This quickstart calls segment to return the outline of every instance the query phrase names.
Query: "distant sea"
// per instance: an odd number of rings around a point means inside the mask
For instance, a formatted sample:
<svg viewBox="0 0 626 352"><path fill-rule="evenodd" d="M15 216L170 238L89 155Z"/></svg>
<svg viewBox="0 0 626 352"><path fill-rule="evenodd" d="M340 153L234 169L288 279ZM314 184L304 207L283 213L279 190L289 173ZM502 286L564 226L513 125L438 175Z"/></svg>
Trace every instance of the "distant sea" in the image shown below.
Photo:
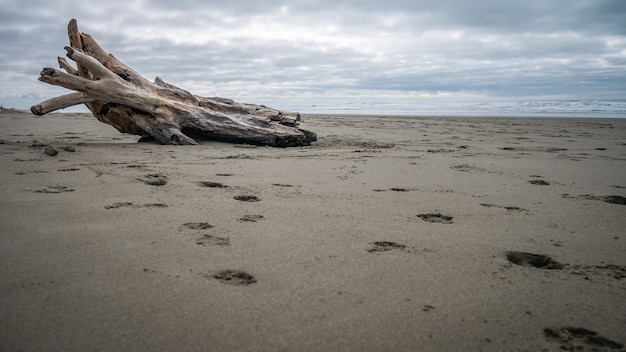
<svg viewBox="0 0 626 352"><path fill-rule="evenodd" d="M626 99L606 100L538 100L496 101L446 101L440 100L390 101L381 99L364 101L333 99L328 99L318 102L291 100L287 99L274 102L270 101L249 101L244 98L236 99L237 102L262 104L274 108L291 111L296 111L304 114L389 115L412 116L472 116L495 117L499 116L508 117L564 117L597 118L626 118ZM80 105L59 111L60 112L89 112L84 106ZM5 105L5 109L11 105Z"/></svg>
<svg viewBox="0 0 626 352"><path fill-rule="evenodd" d="M538 100L516 101L469 101L463 102L427 101L403 102L402 103L381 101L355 102L339 102L312 104L308 103L284 105L280 108L307 114L357 114L380 115L429 116L483 116L492 117L496 116L515 117L576 117L599 118L626 118L626 99L622 100Z"/></svg>

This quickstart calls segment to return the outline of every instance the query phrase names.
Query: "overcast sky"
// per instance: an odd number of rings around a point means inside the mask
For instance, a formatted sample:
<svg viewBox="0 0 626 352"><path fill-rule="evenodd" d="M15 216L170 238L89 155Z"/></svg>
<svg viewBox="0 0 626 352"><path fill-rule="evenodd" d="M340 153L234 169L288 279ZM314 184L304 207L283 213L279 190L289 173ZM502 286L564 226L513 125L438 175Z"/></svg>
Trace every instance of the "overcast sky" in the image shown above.
<svg viewBox="0 0 626 352"><path fill-rule="evenodd" d="M69 91L36 81L42 67L56 67L56 57L65 55L63 48L67 43L66 26L71 17L78 20L79 30L90 34L108 51L150 80L158 77L198 95L228 97L244 102L274 104L291 100L356 99L469 99L580 98L626 99L626 0L553 0L531 1L509 0L361 0L281 1L259 0L141 0L68 1L64 0L0 0L0 105L22 108Z"/></svg>

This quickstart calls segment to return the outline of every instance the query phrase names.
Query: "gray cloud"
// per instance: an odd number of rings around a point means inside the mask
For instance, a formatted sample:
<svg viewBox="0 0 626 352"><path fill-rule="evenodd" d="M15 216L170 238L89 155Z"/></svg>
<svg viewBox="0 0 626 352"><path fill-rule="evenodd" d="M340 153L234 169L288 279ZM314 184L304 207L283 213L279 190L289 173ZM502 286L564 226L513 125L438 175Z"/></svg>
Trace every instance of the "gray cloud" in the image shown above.
<svg viewBox="0 0 626 352"><path fill-rule="evenodd" d="M231 0L227 2L191 0L125 1L113 0L94 3L60 0L55 2L32 0L0 0L0 42L4 49L0 53L0 105L28 104L63 93L62 89L36 82L38 74L43 66L56 66L56 56L64 55L67 20L77 17L81 31L92 34L104 48L148 78L157 76L200 95L217 95L255 102L296 99L322 99L334 96L368 97L383 96L410 97L441 94L452 99L474 95L486 98L521 97L625 98L626 91L626 2L619 0L558 0L538 2L483 0L468 2L450 0L430 1L292 1L288 2Z"/></svg>

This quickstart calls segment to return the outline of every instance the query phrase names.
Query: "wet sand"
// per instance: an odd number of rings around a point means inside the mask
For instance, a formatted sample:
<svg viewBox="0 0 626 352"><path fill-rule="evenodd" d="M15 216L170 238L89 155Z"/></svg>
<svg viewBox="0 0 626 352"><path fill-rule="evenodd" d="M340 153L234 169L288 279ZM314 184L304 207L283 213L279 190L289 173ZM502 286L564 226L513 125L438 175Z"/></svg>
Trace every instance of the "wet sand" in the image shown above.
<svg viewBox="0 0 626 352"><path fill-rule="evenodd" d="M626 334L626 119L491 118L465 117L304 116L303 128L316 132L320 140L312 147L277 149L206 141L198 146L180 147L138 142L85 114L54 114L39 119L30 114L4 113L0 117L0 351L150 350L155 351L548 351L572 348L623 350Z"/></svg>

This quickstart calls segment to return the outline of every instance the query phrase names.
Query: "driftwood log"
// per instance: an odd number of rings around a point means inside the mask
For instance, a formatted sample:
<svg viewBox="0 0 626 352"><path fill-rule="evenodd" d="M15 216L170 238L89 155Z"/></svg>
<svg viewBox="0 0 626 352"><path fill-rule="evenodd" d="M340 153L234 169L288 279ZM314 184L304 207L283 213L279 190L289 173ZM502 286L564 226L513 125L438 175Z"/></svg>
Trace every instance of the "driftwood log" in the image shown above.
<svg viewBox="0 0 626 352"><path fill-rule="evenodd" d="M41 71L39 81L67 88L77 92L50 99L30 108L35 115L43 115L56 110L84 103L97 120L113 126L120 132L142 136L142 140L154 139L163 144L194 145L197 139L204 139L280 147L305 146L316 140L316 134L298 128L301 118L299 113L277 110L261 105L237 103L232 100L218 97L200 97L157 78L152 83L102 49L89 34L78 32L76 19L72 19L68 25L69 46L65 47L67 57L76 62L76 69L60 56L58 62L63 71L47 67Z"/></svg>

